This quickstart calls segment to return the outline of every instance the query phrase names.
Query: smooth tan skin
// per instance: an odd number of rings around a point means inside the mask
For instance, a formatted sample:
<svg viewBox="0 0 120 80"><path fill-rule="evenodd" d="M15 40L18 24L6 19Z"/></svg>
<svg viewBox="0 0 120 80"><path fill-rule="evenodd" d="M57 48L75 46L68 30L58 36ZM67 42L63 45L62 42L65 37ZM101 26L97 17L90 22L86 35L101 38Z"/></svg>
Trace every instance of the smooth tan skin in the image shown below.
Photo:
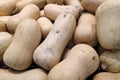
<svg viewBox="0 0 120 80"><path fill-rule="evenodd" d="M7 30L6 27L5 23L4 22L0 20L0 32L3 32Z"/></svg>
<svg viewBox="0 0 120 80"><path fill-rule="evenodd" d="M0 62L3 58L3 55L6 50L10 44L12 40L13 36L7 32L0 32Z"/></svg>
<svg viewBox="0 0 120 80"><path fill-rule="evenodd" d="M90 13L83 13L79 19L78 24L74 33L74 42L77 44L81 43L85 43L90 45L94 47L95 45L96 47L97 41L97 37L96 24L96 20L94 15Z"/></svg>
<svg viewBox="0 0 120 80"><path fill-rule="evenodd" d="M55 3L59 4L63 4L64 2L64 0L46 0L47 4L54 3L55 5Z"/></svg>
<svg viewBox="0 0 120 80"><path fill-rule="evenodd" d="M81 2L81 6L82 5L84 9L88 10L89 12L96 13L97 8L103 3L108 0L82 0Z"/></svg>
<svg viewBox="0 0 120 80"><path fill-rule="evenodd" d="M10 15L15 8L15 4L18 3L16 2L20 0L0 0L0 16L5 16Z"/></svg>
<svg viewBox="0 0 120 80"><path fill-rule="evenodd" d="M22 10L25 6L29 4L33 4L37 5L40 9L44 7L45 5L46 0L20 0L20 1L16 3L16 7L18 11Z"/></svg>
<svg viewBox="0 0 120 80"><path fill-rule="evenodd" d="M35 63L40 66L47 70L50 70L52 68L59 62L62 55L62 53L65 47L68 43L72 35L76 25L76 21L74 17L72 17L74 16L68 13L64 13L60 15L59 15L56 20L53 27L50 31L48 35L42 43L38 46L34 52L33 58Z"/></svg>
<svg viewBox="0 0 120 80"><path fill-rule="evenodd" d="M120 10L120 6L119 3L120 5L120 0L115 0L117 1L111 0L109 1L107 1L102 4L97 10L96 14L97 28L97 36L100 44L103 48L108 49L120 49L120 25L119 27L120 23L119 21L120 17L119 10Z"/></svg>
<svg viewBox="0 0 120 80"><path fill-rule="evenodd" d="M71 15L75 15L74 16L77 20L79 16L79 12L74 6L66 5L61 5L53 4L49 4L45 6L44 9L45 16L49 18L54 21L55 21L58 16L63 13L67 12L73 14Z"/></svg>
<svg viewBox="0 0 120 80"><path fill-rule="evenodd" d="M72 48L67 56L64 60L59 63L54 67L52 69L49 73L48 76L48 80L84 80L90 75L94 72L95 72L99 65L99 59L98 55L94 49L90 46L85 44L79 44L77 45L76 45Z"/></svg>
<svg viewBox="0 0 120 80"><path fill-rule="evenodd" d="M53 23L46 17L40 17L37 21L39 22L40 26L43 36L43 38L46 38L48 34L53 26Z"/></svg>
<svg viewBox="0 0 120 80"><path fill-rule="evenodd" d="M114 50L110 51L104 51L100 56L101 65L102 69L108 72L120 72L120 50Z"/></svg>
<svg viewBox="0 0 120 80"><path fill-rule="evenodd" d="M3 57L4 63L8 66L16 70L24 70L30 66L32 62L32 59L33 53L35 49L39 44L41 39L41 32L39 23L36 20L32 19L28 19L21 21L19 24L17 29L15 33L12 41L10 45L5 52L4 56Z"/></svg>
<svg viewBox="0 0 120 80"><path fill-rule="evenodd" d="M83 10L83 6L82 8L81 4L79 0L64 0L65 4L70 5L71 5L77 8L79 12L82 12Z"/></svg>
<svg viewBox="0 0 120 80"><path fill-rule="evenodd" d="M40 12L39 8L35 5L34 4L30 4L26 6L19 12L19 13L10 18L7 22L7 27L10 33L14 33L16 29L18 24L23 20L29 18L34 19L38 19L40 16Z"/></svg>
<svg viewBox="0 0 120 80"><path fill-rule="evenodd" d="M119 80L120 78L120 73L114 73L106 72L102 72L100 73L99 73L95 75L93 80Z"/></svg>
<svg viewBox="0 0 120 80"><path fill-rule="evenodd" d="M13 71L11 71L4 69L0 69L0 80L47 80L47 75L43 70L39 69L34 69L21 72L17 73Z"/></svg>
<svg viewBox="0 0 120 80"><path fill-rule="evenodd" d="M0 16L0 21L2 21L6 24L9 18L13 17L11 16Z"/></svg>
<svg viewBox="0 0 120 80"><path fill-rule="evenodd" d="M44 10L41 10L40 13L40 17L45 17L45 15Z"/></svg>

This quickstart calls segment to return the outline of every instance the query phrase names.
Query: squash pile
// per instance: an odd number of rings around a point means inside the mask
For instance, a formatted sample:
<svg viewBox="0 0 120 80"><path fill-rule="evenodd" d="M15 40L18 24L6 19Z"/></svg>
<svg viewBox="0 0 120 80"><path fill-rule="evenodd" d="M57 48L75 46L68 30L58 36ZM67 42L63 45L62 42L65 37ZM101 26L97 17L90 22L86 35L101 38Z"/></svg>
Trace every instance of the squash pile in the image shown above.
<svg viewBox="0 0 120 80"><path fill-rule="evenodd" d="M120 0L0 0L0 80L120 80Z"/></svg>

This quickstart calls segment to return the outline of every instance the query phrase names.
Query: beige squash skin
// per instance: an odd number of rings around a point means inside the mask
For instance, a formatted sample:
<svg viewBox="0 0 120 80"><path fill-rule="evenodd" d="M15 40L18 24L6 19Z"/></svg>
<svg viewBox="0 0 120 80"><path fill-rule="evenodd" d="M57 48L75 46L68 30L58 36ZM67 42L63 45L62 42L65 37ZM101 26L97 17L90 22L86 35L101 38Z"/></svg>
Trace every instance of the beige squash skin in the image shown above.
<svg viewBox="0 0 120 80"><path fill-rule="evenodd" d="M15 8L15 4L18 3L16 2L20 0L0 0L0 16L5 16L10 15Z"/></svg>
<svg viewBox="0 0 120 80"><path fill-rule="evenodd" d="M95 75L93 80L119 80L120 78L120 73L114 73L106 72L102 72L100 73L99 73Z"/></svg>
<svg viewBox="0 0 120 80"><path fill-rule="evenodd" d="M73 17L74 16L68 13L64 13L60 15L59 15L56 20L53 27L46 38L45 39L37 48L34 52L33 58L36 64L42 67L47 70L49 70L53 67L59 62L60 58L62 55L62 53L65 47L69 41L72 35L75 28L76 22L75 18Z"/></svg>
<svg viewBox="0 0 120 80"><path fill-rule="evenodd" d="M77 44L81 43L85 43L90 45L94 47L95 45L96 47L97 41L97 37L96 24L96 20L94 15L90 13L83 13L79 19L78 24L74 33L74 42Z"/></svg>
<svg viewBox="0 0 120 80"><path fill-rule="evenodd" d="M46 0L47 4L53 3L56 4L54 3L60 4L60 5L64 3L64 0Z"/></svg>
<svg viewBox="0 0 120 80"><path fill-rule="evenodd" d="M17 73L15 73L15 72L4 69L0 69L0 80L47 80L47 75L43 70L39 69L34 69L21 72Z"/></svg>
<svg viewBox="0 0 120 80"><path fill-rule="evenodd" d="M94 49L90 46L85 44L79 44L77 45L76 45L72 48L67 56L64 60L59 63L54 67L52 69L49 73L48 76L48 80L84 80L90 75L94 72L95 72L99 65L99 59L98 55Z"/></svg>
<svg viewBox="0 0 120 80"><path fill-rule="evenodd" d="M43 38L46 38L48 34L53 26L53 23L46 17L40 17L37 21L39 22L41 30L43 34Z"/></svg>
<svg viewBox="0 0 120 80"><path fill-rule="evenodd" d="M101 65L102 69L108 72L120 72L120 50L113 50L109 51L104 51L100 56Z"/></svg>
<svg viewBox="0 0 120 80"><path fill-rule="evenodd" d="M7 22L7 27L10 33L14 33L16 29L18 24L23 20L29 18L34 19L38 19L40 16L40 12L39 8L35 5L34 4L30 4L26 6L19 12L19 13L10 18Z"/></svg>
<svg viewBox="0 0 120 80"><path fill-rule="evenodd" d="M97 34L98 40L101 46L106 49L120 49L120 26L119 26L120 24L119 20L120 18L119 10L120 12L120 7L119 3L120 5L120 0L115 0L117 1L112 0L104 2L97 10L96 13L97 29Z"/></svg>
<svg viewBox="0 0 120 80"><path fill-rule="evenodd" d="M45 17L45 15L44 10L41 10L40 13L40 17Z"/></svg>
<svg viewBox="0 0 120 80"><path fill-rule="evenodd" d="M71 5L77 8L79 12L82 12L83 10L83 6L82 8L81 4L79 0L65 0L64 2L66 3L64 4Z"/></svg>
<svg viewBox="0 0 120 80"><path fill-rule="evenodd" d="M45 1L47 0L22 0L16 3L16 7L18 11L22 10L26 5L30 4L34 4L40 8L40 9L44 7L45 5Z"/></svg>
<svg viewBox="0 0 120 80"><path fill-rule="evenodd" d="M0 16L0 21L2 21L6 24L9 18L13 17L11 16Z"/></svg>
<svg viewBox="0 0 120 80"><path fill-rule="evenodd" d="M13 36L7 32L0 32L0 62L2 59L4 58L2 58L4 53L10 44L12 40Z"/></svg>
<svg viewBox="0 0 120 80"><path fill-rule="evenodd" d="M103 3L108 0L82 0L81 2L81 6L82 5L84 9L88 10L89 12L96 13L97 8Z"/></svg>
<svg viewBox="0 0 120 80"><path fill-rule="evenodd" d="M7 30L6 27L5 23L2 21L0 21L0 32L3 32Z"/></svg>
<svg viewBox="0 0 120 80"><path fill-rule="evenodd" d="M73 14L71 15L75 15L74 16L77 20L79 16L79 12L74 6L66 5L67 6L62 5L50 4L49 4L45 6L44 9L45 16L49 18L54 21L56 20L57 16L58 16L63 13L67 12Z"/></svg>
<svg viewBox="0 0 120 80"><path fill-rule="evenodd" d="M40 27L38 22L33 19L28 19L21 21L15 33L12 41L10 45L5 52L4 56L3 57L4 63L8 66L16 70L24 70L30 66L32 62L32 59L33 53L35 49L38 45L40 43L41 37L41 32Z"/></svg>

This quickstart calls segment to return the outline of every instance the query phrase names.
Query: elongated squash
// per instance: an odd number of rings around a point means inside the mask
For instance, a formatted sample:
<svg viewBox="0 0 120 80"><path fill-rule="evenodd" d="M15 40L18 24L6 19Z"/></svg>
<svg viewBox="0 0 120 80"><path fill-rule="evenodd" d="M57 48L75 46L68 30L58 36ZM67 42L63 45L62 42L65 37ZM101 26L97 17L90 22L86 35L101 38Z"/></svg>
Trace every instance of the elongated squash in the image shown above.
<svg viewBox="0 0 120 80"><path fill-rule="evenodd" d="M0 21L2 21L6 24L9 18L13 17L11 16L0 16Z"/></svg>
<svg viewBox="0 0 120 80"><path fill-rule="evenodd" d="M120 73L114 73L106 72L102 72L97 74L96 74L93 79L94 80L119 80L120 78Z"/></svg>
<svg viewBox="0 0 120 80"><path fill-rule="evenodd" d="M34 69L21 72L17 72L11 71L4 69L0 69L0 80L47 80L47 75L43 70L39 69Z"/></svg>
<svg viewBox="0 0 120 80"><path fill-rule="evenodd" d="M0 16L5 16L10 15L15 8L15 6L17 2L18 1L20 0L0 0Z"/></svg>
<svg viewBox="0 0 120 80"><path fill-rule="evenodd" d="M30 5L25 6L19 13L10 18L7 22L7 27L10 33L14 33L16 29L18 24L23 20L28 18L35 19L39 18L40 14L40 10L39 9L36 5L32 4L28 4Z"/></svg>
<svg viewBox="0 0 120 80"><path fill-rule="evenodd" d="M96 19L94 15L90 13L86 12L88 13L83 13L79 19L78 24L74 33L74 42L77 44L81 43L85 43L90 45L94 47L96 46L97 42L97 38L96 23Z"/></svg>
<svg viewBox="0 0 120 80"><path fill-rule="evenodd" d="M7 32L0 32L0 62L2 59L4 58L2 58L4 53L10 44L12 40L13 36Z"/></svg>
<svg viewBox="0 0 120 80"><path fill-rule="evenodd" d="M46 38L48 34L53 26L53 23L46 17L40 17L37 21L39 22L41 29L41 30L43 34L43 38Z"/></svg>
<svg viewBox="0 0 120 80"><path fill-rule="evenodd" d="M41 37L41 32L39 23L33 19L26 19L22 21L21 21L15 33L12 41L10 45L5 52L4 57L3 55L3 60L6 65L16 70L24 70L30 66L32 62L32 59L33 53L35 49L38 45L40 43Z"/></svg>
<svg viewBox="0 0 120 80"><path fill-rule="evenodd" d="M40 9L44 7L46 2L46 0L20 0L20 1L16 3L16 8L18 11L22 10L25 6L29 4L33 4L37 5Z"/></svg>
<svg viewBox="0 0 120 80"><path fill-rule="evenodd" d="M90 75L94 72L95 72L99 65L99 58L97 53L91 46L84 44L79 44L77 45L76 45L72 48L67 56L64 60L59 63L54 67L51 69L48 75L48 80L84 80Z"/></svg>
<svg viewBox="0 0 120 80"><path fill-rule="evenodd" d="M45 6L44 9L45 16L49 18L54 21L55 21L58 16L63 13L67 12L73 14L71 15L75 15L74 16L77 20L79 16L79 12L74 6L66 5L61 5L53 4L49 4Z"/></svg>
<svg viewBox="0 0 120 80"><path fill-rule="evenodd" d="M59 62L63 51L65 47L69 41L72 35L76 25L76 21L74 17L72 17L74 16L68 13L64 13L60 15L59 15L56 20L53 26L53 27L46 38L45 39L37 48L34 52L33 58L36 64L42 67L47 70L49 70L53 67Z"/></svg>

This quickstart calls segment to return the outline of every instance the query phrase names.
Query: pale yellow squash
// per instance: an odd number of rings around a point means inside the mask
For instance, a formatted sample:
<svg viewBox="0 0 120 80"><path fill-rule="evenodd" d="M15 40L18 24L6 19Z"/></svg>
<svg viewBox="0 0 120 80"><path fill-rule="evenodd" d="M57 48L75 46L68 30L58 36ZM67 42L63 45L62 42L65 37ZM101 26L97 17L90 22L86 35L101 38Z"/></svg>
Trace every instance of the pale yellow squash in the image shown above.
<svg viewBox="0 0 120 80"><path fill-rule="evenodd" d="M13 15L14 16L10 18L7 22L7 27L10 33L14 33L16 29L18 24L23 20L29 18L34 19L38 19L40 16L40 12L39 8L35 5L34 4L30 4L26 6L18 13L19 14Z"/></svg>
<svg viewBox="0 0 120 80"><path fill-rule="evenodd" d="M120 73L114 73L106 72L103 72L99 73L95 75L93 80L120 80Z"/></svg>
<svg viewBox="0 0 120 80"><path fill-rule="evenodd" d="M96 23L96 19L94 15L90 13L86 12L87 13L83 13L80 17L78 23L78 24L74 33L74 42L77 44L81 43L85 43L90 45L94 47L95 45L96 47L97 42L97 38Z"/></svg>
<svg viewBox="0 0 120 80"><path fill-rule="evenodd" d="M16 70L24 70L30 66L32 62L32 59L33 53L35 49L39 44L41 39L41 32L39 23L35 20L33 19L26 19L22 21L21 21L18 26L18 28L17 28L12 41L10 45L5 52L3 58L4 63L8 66Z"/></svg>
<svg viewBox="0 0 120 80"><path fill-rule="evenodd" d="M120 49L120 20L119 22L120 18L120 12L119 14L120 8L120 0L115 0L117 1L112 0L108 1L110 0L107 1L100 5L101 6L97 9L96 14L97 30L97 34L98 40L101 46L106 49Z"/></svg>
<svg viewBox="0 0 120 80"><path fill-rule="evenodd" d="M34 69L21 72L17 72L11 71L4 69L0 69L0 80L47 80L47 75L43 70L39 69Z"/></svg>
<svg viewBox="0 0 120 80"><path fill-rule="evenodd" d="M67 12L68 13L72 13L70 14L74 15L74 16L77 20L79 16L79 12L74 6L66 5L61 5L53 4L49 4L45 6L44 9L45 16L51 19L51 20L55 21L58 16L63 13Z"/></svg>
<svg viewBox="0 0 120 80"><path fill-rule="evenodd" d="M0 62L3 58L3 55L6 50L10 44L12 40L13 36L7 32L0 32Z"/></svg>
<svg viewBox="0 0 120 80"><path fill-rule="evenodd" d="M72 15L68 13L64 13L60 15L59 15L56 20L53 26L48 35L45 39L37 48L34 52L33 58L35 63L40 66L47 70L50 70L52 68L59 62L62 55L62 53L65 47L68 43L72 35L76 25L76 21L73 15Z"/></svg>
<svg viewBox="0 0 120 80"><path fill-rule="evenodd" d="M15 8L16 3L20 0L0 0L0 16L5 16L10 15Z"/></svg>
<svg viewBox="0 0 120 80"><path fill-rule="evenodd" d="M51 69L48 75L48 80L84 80L93 73L95 72L99 65L99 58L97 53L91 46L84 44L80 44L76 45L72 48L67 56L64 60L59 63L54 67Z"/></svg>
<svg viewBox="0 0 120 80"><path fill-rule="evenodd" d="M19 11L23 9L26 5L30 4L34 4L40 8L40 9L44 7L46 2L46 0L20 0L20 1L16 3L16 9Z"/></svg>
<svg viewBox="0 0 120 80"><path fill-rule="evenodd" d="M37 21L39 22L40 26L43 36L43 38L46 38L48 34L53 26L53 23L46 17L40 17Z"/></svg>

